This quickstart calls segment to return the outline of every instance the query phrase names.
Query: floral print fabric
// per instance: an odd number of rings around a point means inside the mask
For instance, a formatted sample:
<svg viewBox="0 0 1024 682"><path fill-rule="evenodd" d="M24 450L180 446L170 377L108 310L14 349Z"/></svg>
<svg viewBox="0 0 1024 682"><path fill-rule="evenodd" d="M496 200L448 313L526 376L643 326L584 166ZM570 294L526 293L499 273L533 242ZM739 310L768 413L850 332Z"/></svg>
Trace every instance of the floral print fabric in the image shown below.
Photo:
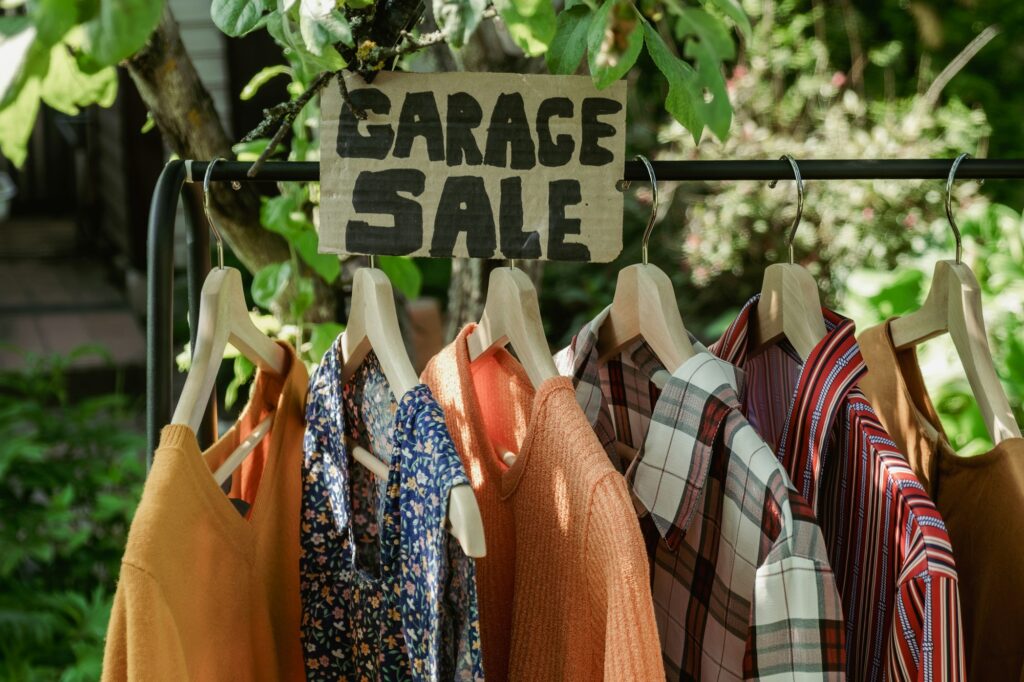
<svg viewBox="0 0 1024 682"><path fill-rule="evenodd" d="M417 385L396 402L372 351L348 383L341 385L340 343L336 342L310 380L304 448L300 570L303 611L302 634L307 680L470 680L483 678L474 563L445 529L449 491L453 486L469 482L445 425L443 412L426 386ZM388 481L376 481L370 472L352 459L345 445L346 436L390 465Z"/></svg>

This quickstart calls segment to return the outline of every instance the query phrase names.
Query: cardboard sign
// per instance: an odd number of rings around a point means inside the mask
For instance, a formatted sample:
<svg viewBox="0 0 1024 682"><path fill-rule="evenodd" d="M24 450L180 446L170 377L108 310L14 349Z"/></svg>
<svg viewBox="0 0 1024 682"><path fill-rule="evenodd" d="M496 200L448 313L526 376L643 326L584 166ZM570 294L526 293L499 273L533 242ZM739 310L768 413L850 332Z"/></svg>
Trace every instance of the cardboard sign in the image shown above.
<svg viewBox="0 0 1024 682"><path fill-rule="evenodd" d="M342 103L337 84L329 85L322 95L320 245L321 252L452 257L540 259L608 262L621 251L623 197L615 187L624 166L625 129L624 82L597 92L588 77L478 73L423 74L383 72L369 86L355 73L345 78L352 102L369 116L361 121Z"/></svg>

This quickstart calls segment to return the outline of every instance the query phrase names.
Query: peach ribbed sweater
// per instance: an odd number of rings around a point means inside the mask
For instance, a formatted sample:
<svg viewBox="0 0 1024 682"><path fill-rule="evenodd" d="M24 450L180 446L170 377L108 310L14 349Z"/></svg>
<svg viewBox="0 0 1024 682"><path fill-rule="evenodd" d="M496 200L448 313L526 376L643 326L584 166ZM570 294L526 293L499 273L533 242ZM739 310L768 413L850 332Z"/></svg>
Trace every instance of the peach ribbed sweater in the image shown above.
<svg viewBox="0 0 1024 682"><path fill-rule="evenodd" d="M488 680L665 680L650 590L646 550L623 477L614 470L578 404L569 378L549 378L535 392L522 368L504 349L470 364L466 338L475 326L471 325L426 366L423 377L445 410L447 424L470 478L480 507L486 536L487 556L476 561L485 674ZM510 468L499 456L501 449L519 454Z"/></svg>

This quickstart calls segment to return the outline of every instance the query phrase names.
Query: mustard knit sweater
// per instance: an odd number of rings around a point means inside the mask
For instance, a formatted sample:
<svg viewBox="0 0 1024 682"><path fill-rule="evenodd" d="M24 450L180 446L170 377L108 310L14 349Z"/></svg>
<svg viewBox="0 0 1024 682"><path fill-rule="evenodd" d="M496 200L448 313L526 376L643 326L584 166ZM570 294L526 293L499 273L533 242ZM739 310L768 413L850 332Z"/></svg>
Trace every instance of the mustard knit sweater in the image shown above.
<svg viewBox="0 0 1024 682"><path fill-rule="evenodd" d="M488 555L476 561L485 673L487 680L665 680L650 588L646 550L623 477L615 471L577 403L570 378L549 378L535 392L521 366L504 350L470 364L467 343L473 324L428 364L423 377L444 409L448 426L469 475L483 516ZM500 459L502 449L518 454L511 468Z"/></svg>
<svg viewBox="0 0 1024 682"><path fill-rule="evenodd" d="M300 630L302 612L299 590L299 537L302 449L307 372L291 347L285 344L290 364L285 377L258 372L248 405L234 426L203 454L191 429L180 424L165 427L128 537L107 634L102 676L104 682L158 680L301 680L305 678ZM232 476L231 496L252 505L244 518L214 480L212 473L272 410L275 415L272 429Z"/></svg>

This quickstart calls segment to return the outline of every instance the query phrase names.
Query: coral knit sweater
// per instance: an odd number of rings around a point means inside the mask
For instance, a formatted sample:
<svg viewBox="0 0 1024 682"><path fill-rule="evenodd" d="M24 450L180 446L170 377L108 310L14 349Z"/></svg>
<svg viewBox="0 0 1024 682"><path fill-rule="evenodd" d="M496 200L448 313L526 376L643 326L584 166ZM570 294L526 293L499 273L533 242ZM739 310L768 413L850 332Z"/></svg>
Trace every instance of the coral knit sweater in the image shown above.
<svg viewBox="0 0 1024 682"><path fill-rule="evenodd" d="M488 680L665 680L652 602L645 546L623 477L615 471L578 404L569 378L548 378L535 392L521 366L504 349L470 364L466 339L476 325L470 325L425 368L423 378L444 408L447 424L468 473L481 510L488 553L476 561L485 675ZM503 449L518 454L511 468L501 460Z"/></svg>

